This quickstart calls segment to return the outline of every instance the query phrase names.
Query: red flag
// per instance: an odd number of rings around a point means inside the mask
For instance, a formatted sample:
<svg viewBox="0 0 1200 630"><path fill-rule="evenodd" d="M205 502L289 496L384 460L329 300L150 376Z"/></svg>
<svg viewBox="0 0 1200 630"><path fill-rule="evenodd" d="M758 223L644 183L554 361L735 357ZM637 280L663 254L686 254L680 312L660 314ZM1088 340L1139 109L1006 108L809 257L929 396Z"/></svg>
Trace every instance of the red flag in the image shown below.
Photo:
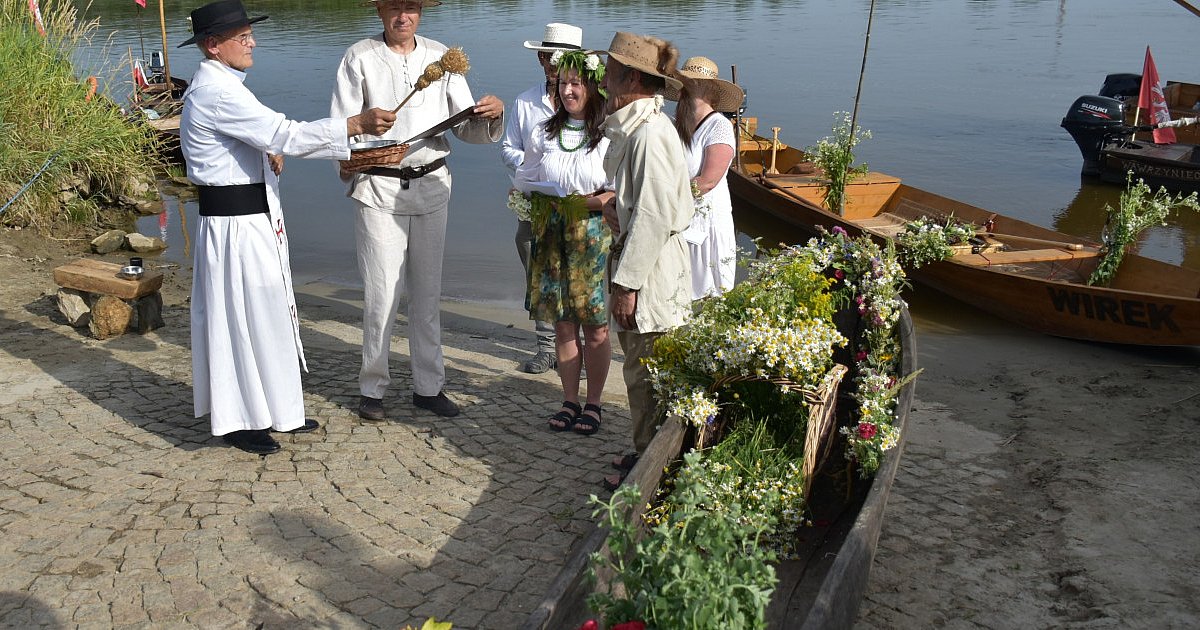
<svg viewBox="0 0 1200 630"><path fill-rule="evenodd" d="M1153 59L1149 47L1147 47L1138 104L1138 108L1147 110L1150 124L1155 125L1170 121L1170 113ZM1158 144L1171 144L1176 142L1176 137L1173 129L1154 129L1153 134L1154 142Z"/></svg>
<svg viewBox="0 0 1200 630"><path fill-rule="evenodd" d="M134 0L136 4L142 8L146 8L146 0Z"/></svg>

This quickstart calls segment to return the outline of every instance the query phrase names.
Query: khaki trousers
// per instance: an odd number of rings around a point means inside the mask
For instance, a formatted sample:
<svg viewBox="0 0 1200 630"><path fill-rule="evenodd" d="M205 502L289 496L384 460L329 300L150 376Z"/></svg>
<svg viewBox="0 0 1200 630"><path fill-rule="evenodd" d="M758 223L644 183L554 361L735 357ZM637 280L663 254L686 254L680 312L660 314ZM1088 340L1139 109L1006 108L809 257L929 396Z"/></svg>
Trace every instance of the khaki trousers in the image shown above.
<svg viewBox="0 0 1200 630"><path fill-rule="evenodd" d="M657 404L648 368L642 363L641 358L652 356L654 341L664 333L640 333L633 331L618 331L618 338L625 357L623 369L623 374L626 385L633 428L633 443L636 451L639 455L643 453L658 429L660 423L657 411Z"/></svg>

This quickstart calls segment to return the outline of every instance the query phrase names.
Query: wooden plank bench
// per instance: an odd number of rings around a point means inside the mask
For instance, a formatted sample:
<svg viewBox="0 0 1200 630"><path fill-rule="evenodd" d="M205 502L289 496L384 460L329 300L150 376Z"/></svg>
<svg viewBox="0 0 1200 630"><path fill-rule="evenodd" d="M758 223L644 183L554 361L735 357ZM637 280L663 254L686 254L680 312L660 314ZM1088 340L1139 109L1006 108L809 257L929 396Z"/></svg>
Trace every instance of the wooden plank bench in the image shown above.
<svg viewBox="0 0 1200 630"><path fill-rule="evenodd" d="M137 279L128 279L118 276L122 265L85 258L70 262L54 269L53 278L60 287L84 294L84 299L92 312L109 311L119 314L123 309L112 301L127 303L129 310L124 327L117 325L99 326L93 317L84 318L93 335L101 339L117 335L132 327L141 333L163 326L161 288L164 276L158 272L146 271L142 277ZM132 317L136 312L136 325ZM73 321L73 325L84 325Z"/></svg>
<svg viewBox="0 0 1200 630"><path fill-rule="evenodd" d="M981 254L967 253L958 253L953 256L953 260L977 266L1055 261L1090 258L1094 257L1098 254L1095 250L1080 251L1048 248L1042 249L985 252Z"/></svg>

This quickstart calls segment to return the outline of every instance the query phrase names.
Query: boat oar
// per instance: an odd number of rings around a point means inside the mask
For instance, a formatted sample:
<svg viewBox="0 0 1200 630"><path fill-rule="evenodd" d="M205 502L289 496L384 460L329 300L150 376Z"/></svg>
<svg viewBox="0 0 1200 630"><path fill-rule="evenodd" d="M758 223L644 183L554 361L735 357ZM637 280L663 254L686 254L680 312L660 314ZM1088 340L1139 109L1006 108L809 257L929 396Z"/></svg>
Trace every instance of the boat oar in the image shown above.
<svg viewBox="0 0 1200 630"><path fill-rule="evenodd" d="M779 145L778 136L781 129L780 127L772 127L773 136L771 152L771 160L770 165L766 172L768 174L778 174L779 172L776 168L776 156Z"/></svg>
<svg viewBox="0 0 1200 630"><path fill-rule="evenodd" d="M1044 239L991 232L978 232L976 235L992 237L1001 240L1023 242L1033 244L1043 245L1075 251L1081 251L1086 248L1083 244Z"/></svg>

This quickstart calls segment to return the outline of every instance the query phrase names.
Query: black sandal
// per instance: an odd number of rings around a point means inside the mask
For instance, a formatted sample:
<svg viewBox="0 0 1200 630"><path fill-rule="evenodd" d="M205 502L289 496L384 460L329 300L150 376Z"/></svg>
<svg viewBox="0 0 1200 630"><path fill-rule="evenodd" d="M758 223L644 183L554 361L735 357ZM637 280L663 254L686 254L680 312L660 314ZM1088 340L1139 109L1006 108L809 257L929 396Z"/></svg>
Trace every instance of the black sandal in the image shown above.
<svg viewBox="0 0 1200 630"><path fill-rule="evenodd" d="M576 416L573 431L582 435L591 435L597 433L600 427L602 410L600 406L594 404L589 403L585 404L581 413ZM587 415L585 411L591 411L595 412L595 416Z"/></svg>
<svg viewBox="0 0 1200 630"><path fill-rule="evenodd" d="M578 403L567 401L562 402L562 409L549 418L548 424L551 429L558 432L571 430L578 421L581 413L581 409ZM557 422L562 424L555 424Z"/></svg>
<svg viewBox="0 0 1200 630"><path fill-rule="evenodd" d="M631 453L620 456L611 462L612 467L618 470L627 472L635 466L638 460L639 456L637 453Z"/></svg>

